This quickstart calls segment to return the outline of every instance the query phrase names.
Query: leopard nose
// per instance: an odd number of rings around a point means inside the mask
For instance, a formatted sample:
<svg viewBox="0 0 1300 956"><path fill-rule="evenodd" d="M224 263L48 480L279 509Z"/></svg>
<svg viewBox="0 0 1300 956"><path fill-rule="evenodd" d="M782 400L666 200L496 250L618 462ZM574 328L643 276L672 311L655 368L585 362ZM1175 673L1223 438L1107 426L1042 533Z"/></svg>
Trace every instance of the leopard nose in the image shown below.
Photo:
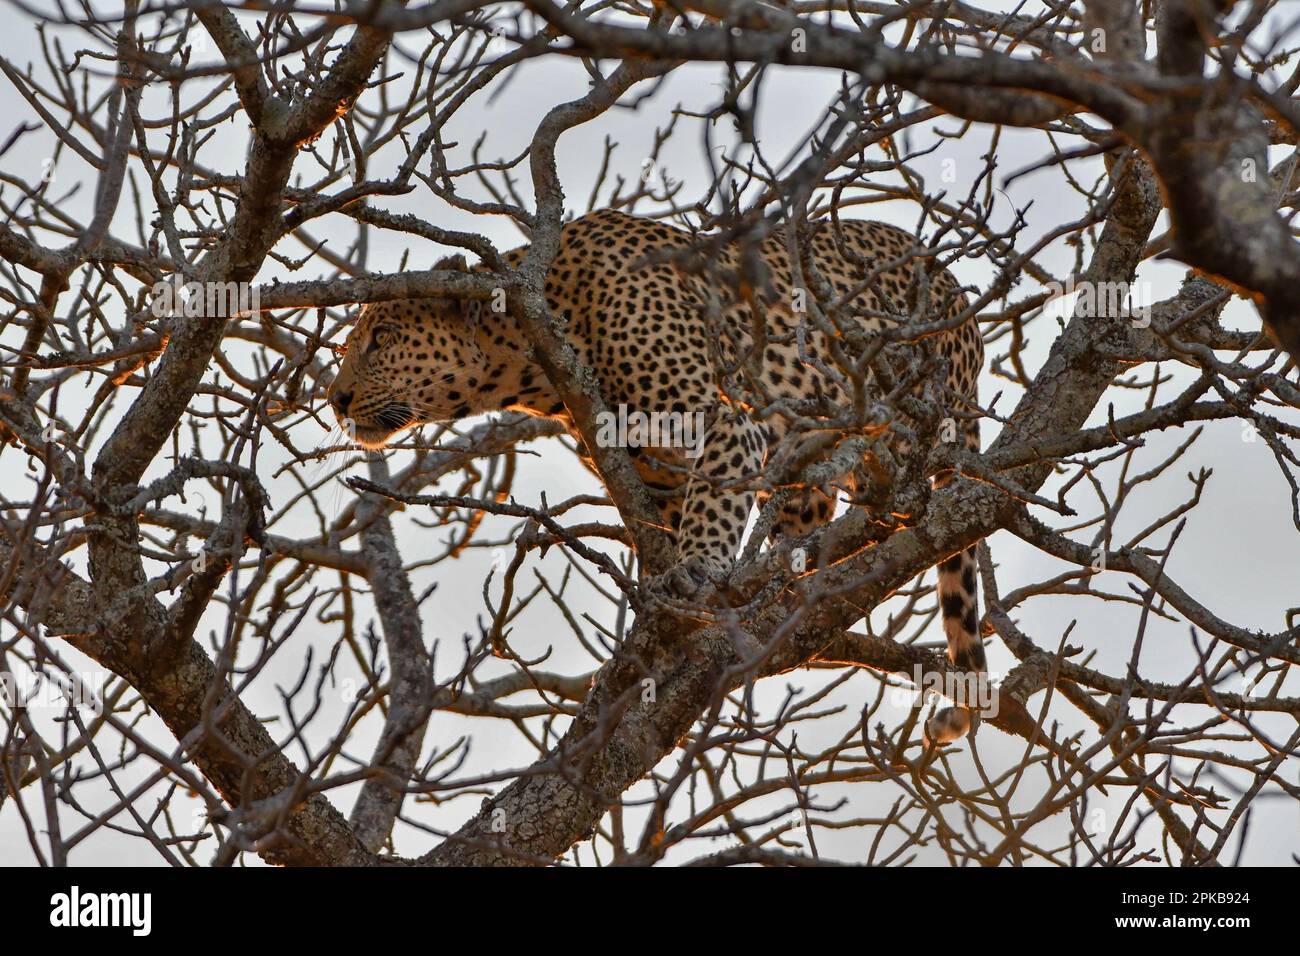
<svg viewBox="0 0 1300 956"><path fill-rule="evenodd" d="M353 392L336 392L330 398L330 403L339 415L345 415L353 397Z"/></svg>

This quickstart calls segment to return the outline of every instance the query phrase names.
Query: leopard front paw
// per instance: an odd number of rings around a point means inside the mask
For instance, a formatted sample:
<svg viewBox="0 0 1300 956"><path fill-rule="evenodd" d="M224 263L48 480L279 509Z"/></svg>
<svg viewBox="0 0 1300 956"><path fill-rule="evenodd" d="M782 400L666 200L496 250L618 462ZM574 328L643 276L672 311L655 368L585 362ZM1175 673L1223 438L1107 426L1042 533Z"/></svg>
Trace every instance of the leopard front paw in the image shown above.
<svg viewBox="0 0 1300 956"><path fill-rule="evenodd" d="M649 583L650 590L666 597L689 600L698 596L706 590L718 588L726 582L732 567L732 562L706 555L696 555L681 560L666 572L653 578Z"/></svg>

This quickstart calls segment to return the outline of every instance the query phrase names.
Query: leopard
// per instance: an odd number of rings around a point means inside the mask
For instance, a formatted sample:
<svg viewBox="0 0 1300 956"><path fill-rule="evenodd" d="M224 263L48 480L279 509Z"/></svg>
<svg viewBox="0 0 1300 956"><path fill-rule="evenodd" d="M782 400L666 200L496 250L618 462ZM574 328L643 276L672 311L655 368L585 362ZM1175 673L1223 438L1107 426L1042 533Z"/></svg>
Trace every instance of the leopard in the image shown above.
<svg viewBox="0 0 1300 956"><path fill-rule="evenodd" d="M626 440L627 452L657 503L678 552L670 583L679 594L725 579L737 556L753 509L776 492L754 481L778 454L788 454L791 415L771 410L795 408L806 418L819 408L832 414L854 400L852 382L832 366L865 337L908 322L924 322L930 330L911 345L936 362L943 392L960 411L958 440L968 451L979 451L977 380L983 366L983 341L965 289L912 232L893 224L835 216L802 220L793 243L783 224L757 239L739 234L702 236L659 219L606 208L564 223L543 290L551 321L595 379L607 409L676 417L696 416L705 423L693 448ZM357 445L382 449L400 433L427 423L450 423L487 413L512 411L559 420L586 449L568 407L543 371L516 314L479 298L432 296L370 302L363 306L344 344L342 360L325 398ZM977 608L977 550L974 544L938 562L936 595L951 665L982 676L987 671ZM861 503L876 473L865 462L843 481L784 488L768 540L795 539L832 519L840 502ZM941 710L922 725L926 741L941 745L962 737L978 722L978 712L955 705ZM485 270L456 255L439 261L436 269ZM522 263L528 245L500 256L509 268ZM901 439L891 446L897 457L920 453ZM954 480L952 469L929 476L932 487Z"/></svg>

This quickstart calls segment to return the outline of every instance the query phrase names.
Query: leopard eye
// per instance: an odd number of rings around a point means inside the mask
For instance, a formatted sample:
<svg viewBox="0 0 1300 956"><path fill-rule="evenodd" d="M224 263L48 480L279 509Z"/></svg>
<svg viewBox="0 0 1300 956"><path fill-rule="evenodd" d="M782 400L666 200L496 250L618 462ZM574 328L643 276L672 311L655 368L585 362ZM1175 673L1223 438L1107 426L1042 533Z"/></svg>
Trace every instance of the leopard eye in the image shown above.
<svg viewBox="0 0 1300 956"><path fill-rule="evenodd" d="M384 348L390 345L395 339L395 330L390 327L382 326L374 329L371 334L371 338L366 351L369 353L374 351L379 348Z"/></svg>

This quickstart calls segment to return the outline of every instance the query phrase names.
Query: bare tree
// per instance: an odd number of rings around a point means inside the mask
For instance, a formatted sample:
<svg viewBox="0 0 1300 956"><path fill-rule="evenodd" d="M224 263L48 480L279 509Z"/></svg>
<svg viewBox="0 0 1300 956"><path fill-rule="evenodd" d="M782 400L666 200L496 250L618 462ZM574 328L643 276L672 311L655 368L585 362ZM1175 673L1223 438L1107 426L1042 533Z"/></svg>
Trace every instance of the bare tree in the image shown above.
<svg viewBox="0 0 1300 956"><path fill-rule="evenodd" d="M0 130L0 462L1 844L13 858L63 865L100 851L182 866L261 860L300 865L742 864L1232 864L1298 854L1296 816L1300 628L1281 594L1296 581L1300 249L1292 225L1299 111L1294 12L1276 0L1054 0L1003 14L954 0L569 4L464 0L230 7L205 0L150 8L129 0L111 18L89 5L14 4L0 62L11 129ZM932 390L902 387L936 375L916 344L937 330L921 287L902 320L825 374L876 383L853 422L803 417L804 457L758 478L777 494L844 474L844 456L885 460L878 434L916 426L915 455L889 464L883 495L797 540L764 547L765 508L726 582L687 601L667 600L647 583L675 565L675 544L625 447L593 441L606 401L549 309L544 284L567 220L606 206L671 223L696 237L681 266L734 289L712 254L814 221L888 217L916 235L915 256L958 275L989 355L978 407L986 445L978 453L949 438ZM506 302L573 424L513 413L423 428L383 452L364 452L336 427L324 401L346 334L364 303L436 297ZM930 568L977 543L991 682L976 682L984 717L977 733L945 748L922 742L925 715L962 677L944 658ZM1211 473L1249 457L1251 487L1228 487ZM1259 589L1241 593L1230 561L1248 549ZM465 272L440 260L459 249L483 265Z"/></svg>

